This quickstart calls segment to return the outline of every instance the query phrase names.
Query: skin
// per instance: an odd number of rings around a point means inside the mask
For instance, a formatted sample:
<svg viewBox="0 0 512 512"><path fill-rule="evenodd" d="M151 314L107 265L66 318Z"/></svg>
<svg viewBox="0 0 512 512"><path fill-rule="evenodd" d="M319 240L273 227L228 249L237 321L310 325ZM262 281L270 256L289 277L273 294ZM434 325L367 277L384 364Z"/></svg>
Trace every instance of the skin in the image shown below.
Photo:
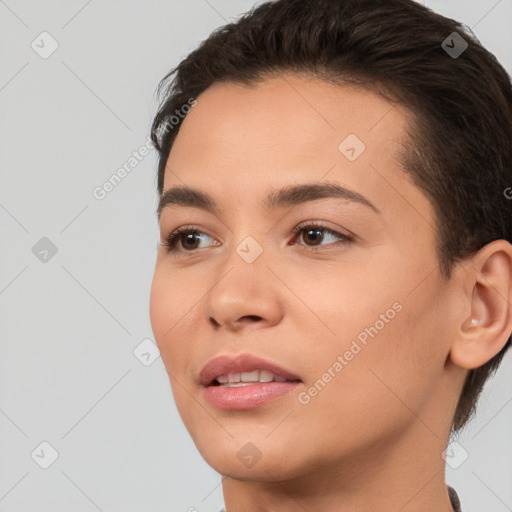
<svg viewBox="0 0 512 512"><path fill-rule="evenodd" d="M210 193L225 211L219 216L194 207L168 206L160 217L161 243L178 227L192 225L204 234L194 253L177 241L177 252L169 253L163 245L159 248L150 299L150 320L180 415L201 455L223 478L223 491L227 512L319 510L342 512L414 512L451 511L441 454L446 447L453 413L468 369L480 366L499 352L512 328L511 297L512 249L504 240L492 242L472 258L455 265L451 280L441 278L435 248L433 206L402 169L398 156L408 126L407 111L366 90L337 86L303 76L282 74L250 88L233 84L215 84L204 92L183 123L167 162L164 186L187 185ZM197 374L214 355L251 353L274 362L299 375L302 381L297 390L251 410L219 410L205 401ZM259 204L270 190L305 182L340 184L363 195L380 210L379 215L364 205L338 198L324 198L267 213ZM297 395L314 385L365 328L373 325L397 300L403 307L306 406L300 403ZM305 221L320 221L329 229L354 236L352 244L324 231L324 240L316 241L305 232L294 235L292 229ZM357 134L367 149L352 163L337 148L348 134ZM248 235L254 238L264 250L253 263L246 263L235 250ZM246 468L236 454L249 441L262 453L260 461Z"/></svg>

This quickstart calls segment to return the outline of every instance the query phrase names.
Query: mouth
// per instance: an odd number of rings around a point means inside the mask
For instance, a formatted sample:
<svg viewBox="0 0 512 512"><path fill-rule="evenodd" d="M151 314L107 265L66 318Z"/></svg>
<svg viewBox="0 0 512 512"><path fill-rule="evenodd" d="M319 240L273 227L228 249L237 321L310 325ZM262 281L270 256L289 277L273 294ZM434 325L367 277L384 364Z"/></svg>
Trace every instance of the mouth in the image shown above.
<svg viewBox="0 0 512 512"><path fill-rule="evenodd" d="M200 373L199 381L204 390L204 397L209 404L219 409L251 409L262 405L278 397L288 394L295 389L302 381L300 377L274 363L249 354L244 354L235 356L223 355L210 360Z"/></svg>
<svg viewBox="0 0 512 512"><path fill-rule="evenodd" d="M231 373L217 376L209 385L211 386L232 387L249 386L258 383L281 382L301 382L300 379L288 379L285 377L267 370L255 370L239 373Z"/></svg>
<svg viewBox="0 0 512 512"><path fill-rule="evenodd" d="M270 361L248 354L240 354L235 356L227 355L218 356L210 360L201 371L199 377L199 383L206 387L211 386L234 387L253 385L259 383L282 382L302 382L299 376L289 371Z"/></svg>

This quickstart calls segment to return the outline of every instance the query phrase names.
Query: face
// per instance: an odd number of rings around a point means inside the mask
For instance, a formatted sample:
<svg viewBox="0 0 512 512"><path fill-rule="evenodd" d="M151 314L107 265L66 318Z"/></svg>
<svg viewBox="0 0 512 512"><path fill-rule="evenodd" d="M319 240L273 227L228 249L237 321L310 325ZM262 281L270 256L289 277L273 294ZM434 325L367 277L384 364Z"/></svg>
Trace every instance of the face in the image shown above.
<svg viewBox="0 0 512 512"><path fill-rule="evenodd" d="M297 478L319 468L337 467L370 458L377 448L384 451L410 432L425 435L425 424L440 431L446 419L437 414L443 401L454 399L444 376L455 314L454 285L441 279L435 249L433 209L424 194L408 179L399 162L400 141L406 141L407 119L405 110L370 92L356 88L336 86L314 79L291 75L270 79L252 88L231 84L215 84L197 98L198 102L185 119L170 154L165 172L164 193L175 187L189 187L208 195L218 208L212 212L177 195L160 212L161 241L151 290L150 315L155 338L169 376L176 405L185 425L202 456L217 472L241 479ZM290 372L299 382L237 386L203 386L200 382L201 369L215 356L254 355ZM170 248L164 245L170 234L183 226L191 232L179 234ZM309 184L293 194L278 193Z"/></svg>

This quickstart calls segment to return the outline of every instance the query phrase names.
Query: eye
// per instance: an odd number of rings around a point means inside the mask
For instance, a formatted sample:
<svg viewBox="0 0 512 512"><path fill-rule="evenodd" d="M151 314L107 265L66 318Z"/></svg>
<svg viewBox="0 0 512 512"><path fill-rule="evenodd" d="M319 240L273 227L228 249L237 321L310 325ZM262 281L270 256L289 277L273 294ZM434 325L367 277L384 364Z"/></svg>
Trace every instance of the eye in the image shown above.
<svg viewBox="0 0 512 512"><path fill-rule="evenodd" d="M197 249L197 241L205 237L200 235L204 235L208 238L212 238L207 235L196 228L189 226L184 226L177 229L170 234L162 245L166 247L167 252L179 251L176 247L178 240L181 245L180 249L186 246L185 252L192 252Z"/></svg>
<svg viewBox="0 0 512 512"><path fill-rule="evenodd" d="M293 229L293 234L300 234L299 239L306 241L305 248L314 251L320 246L325 245L334 245L334 243L322 244L326 238L338 238L341 244L348 244L354 241L353 237L338 232L328 228L319 223L310 223L308 224L301 224ZM199 229L192 226L183 226L172 232L162 244L167 248L167 252L185 252L192 253L198 249L197 243L206 238L211 238ZM180 245L177 249L178 241ZM300 244L291 244L295 246Z"/></svg>
<svg viewBox="0 0 512 512"><path fill-rule="evenodd" d="M327 234L327 238L337 238L341 240L341 244L348 244L354 241L354 238L348 235L343 234L328 228L320 223L311 223L307 224L302 224L293 229L293 234L300 234L299 239L307 241L306 248L314 251L320 245L334 245L334 243L326 244L321 244L325 239ZM311 246L308 242L312 242Z"/></svg>

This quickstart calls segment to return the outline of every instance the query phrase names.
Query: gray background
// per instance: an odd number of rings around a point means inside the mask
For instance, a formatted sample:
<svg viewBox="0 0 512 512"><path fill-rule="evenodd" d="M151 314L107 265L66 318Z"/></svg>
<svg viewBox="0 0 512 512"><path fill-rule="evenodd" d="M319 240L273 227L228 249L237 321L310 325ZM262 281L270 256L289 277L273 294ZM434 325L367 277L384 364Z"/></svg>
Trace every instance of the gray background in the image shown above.
<svg viewBox="0 0 512 512"><path fill-rule="evenodd" d="M149 293L158 239L156 216L156 157L151 151L103 201L93 198L92 190L101 185L145 143L156 107L154 91L159 79L214 29L255 5L253 0L127 1L101 0L53 1L0 0L0 177L0 322L0 510L7 512L53 511L169 512L190 510L217 511L222 503L220 476L201 459L181 422L172 399L169 383L160 357L147 366L133 352L144 339L153 340L149 317ZM447 468L447 481L460 492L464 512L504 512L512 510L512 353L508 354L496 377L487 385L479 407L479 416L458 440L469 456L457 469ZM463 0L433 0L424 3L440 12L465 22L511 73L512 69L512 0L468 2ZM38 37L45 30L58 42L58 49L45 60L30 46L34 40L48 50L52 41ZM33 254L33 247L45 236L57 247L57 254ZM40 465L51 461L51 451L42 442L46 441L59 453L56 461L45 470Z"/></svg>

